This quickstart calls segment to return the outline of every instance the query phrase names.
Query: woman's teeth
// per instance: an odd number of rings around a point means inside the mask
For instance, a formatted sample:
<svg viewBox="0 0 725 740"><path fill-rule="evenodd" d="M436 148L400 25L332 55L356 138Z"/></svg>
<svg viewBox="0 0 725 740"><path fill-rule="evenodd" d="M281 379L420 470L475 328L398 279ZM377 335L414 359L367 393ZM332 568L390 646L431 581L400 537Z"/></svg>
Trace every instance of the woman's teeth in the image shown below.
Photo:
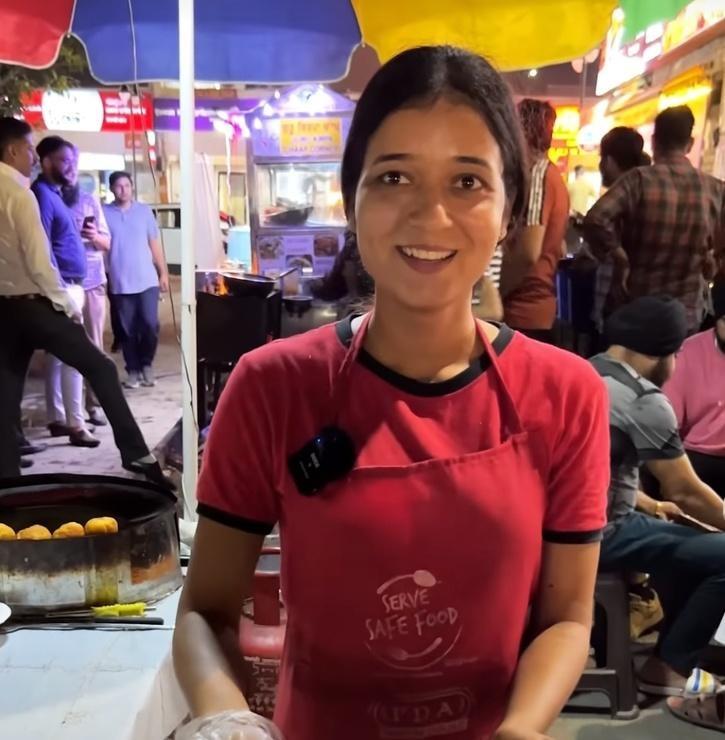
<svg viewBox="0 0 725 740"><path fill-rule="evenodd" d="M455 254L455 249L447 252L433 251L409 247L401 247L401 250L406 256L421 260L432 261L439 261L447 259Z"/></svg>

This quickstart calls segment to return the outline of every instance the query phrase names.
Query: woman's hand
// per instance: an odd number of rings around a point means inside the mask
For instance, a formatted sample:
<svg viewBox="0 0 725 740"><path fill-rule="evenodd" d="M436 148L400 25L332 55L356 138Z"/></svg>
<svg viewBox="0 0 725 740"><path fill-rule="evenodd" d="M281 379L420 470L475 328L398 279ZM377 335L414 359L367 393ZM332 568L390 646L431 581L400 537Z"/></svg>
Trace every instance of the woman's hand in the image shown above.
<svg viewBox="0 0 725 740"><path fill-rule="evenodd" d="M284 740L280 730L270 721L250 711L229 711L196 719L179 730L175 735L175 740Z"/></svg>

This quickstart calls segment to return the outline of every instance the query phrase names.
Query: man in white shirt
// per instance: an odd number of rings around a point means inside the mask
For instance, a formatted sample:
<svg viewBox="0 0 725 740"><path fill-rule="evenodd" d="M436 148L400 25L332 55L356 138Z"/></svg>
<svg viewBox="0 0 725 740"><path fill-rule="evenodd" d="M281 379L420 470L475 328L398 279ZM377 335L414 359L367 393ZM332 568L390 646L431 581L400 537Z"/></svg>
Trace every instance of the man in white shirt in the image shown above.
<svg viewBox="0 0 725 740"><path fill-rule="evenodd" d="M29 189L29 180L36 158L30 126L25 122L6 117L0 119L0 478L19 476L20 466L17 426L25 378L32 353L37 349L44 349L80 371L89 381L111 424L124 468L168 487L168 482L155 458L151 455L123 395L114 363L93 345L82 326L82 317L68 293L52 260L48 241L41 222L37 201Z"/></svg>

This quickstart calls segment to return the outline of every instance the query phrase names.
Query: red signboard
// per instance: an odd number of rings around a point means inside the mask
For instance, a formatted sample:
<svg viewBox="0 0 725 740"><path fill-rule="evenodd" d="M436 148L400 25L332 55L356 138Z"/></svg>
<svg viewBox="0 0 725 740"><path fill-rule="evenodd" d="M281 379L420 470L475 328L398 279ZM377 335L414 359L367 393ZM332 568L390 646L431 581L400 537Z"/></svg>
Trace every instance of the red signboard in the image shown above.
<svg viewBox="0 0 725 740"><path fill-rule="evenodd" d="M49 130L91 132L119 132L144 131L153 129L153 109L152 96L144 93L139 97L114 91L86 89L72 89L62 93L34 91L24 101L23 116L32 126Z"/></svg>

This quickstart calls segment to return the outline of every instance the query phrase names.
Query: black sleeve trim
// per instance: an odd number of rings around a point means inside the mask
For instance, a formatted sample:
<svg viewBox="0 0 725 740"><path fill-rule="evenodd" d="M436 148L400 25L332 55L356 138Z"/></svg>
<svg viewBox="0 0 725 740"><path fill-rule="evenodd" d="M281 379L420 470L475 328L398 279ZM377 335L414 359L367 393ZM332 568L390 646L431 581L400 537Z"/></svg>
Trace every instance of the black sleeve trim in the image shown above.
<svg viewBox="0 0 725 740"><path fill-rule="evenodd" d="M668 446L658 450L639 450L637 451L640 461L644 462L648 461L667 460L671 460L678 459L686 454L684 448Z"/></svg>
<svg viewBox="0 0 725 740"><path fill-rule="evenodd" d="M543 539L547 542L557 544L589 544L602 541L603 537L603 529L586 531L560 531L544 530L543 535Z"/></svg>
<svg viewBox="0 0 725 740"><path fill-rule="evenodd" d="M202 503L197 504L197 513L201 516L221 524L252 534L267 536L273 531L274 524L253 520L231 514L221 510Z"/></svg>

